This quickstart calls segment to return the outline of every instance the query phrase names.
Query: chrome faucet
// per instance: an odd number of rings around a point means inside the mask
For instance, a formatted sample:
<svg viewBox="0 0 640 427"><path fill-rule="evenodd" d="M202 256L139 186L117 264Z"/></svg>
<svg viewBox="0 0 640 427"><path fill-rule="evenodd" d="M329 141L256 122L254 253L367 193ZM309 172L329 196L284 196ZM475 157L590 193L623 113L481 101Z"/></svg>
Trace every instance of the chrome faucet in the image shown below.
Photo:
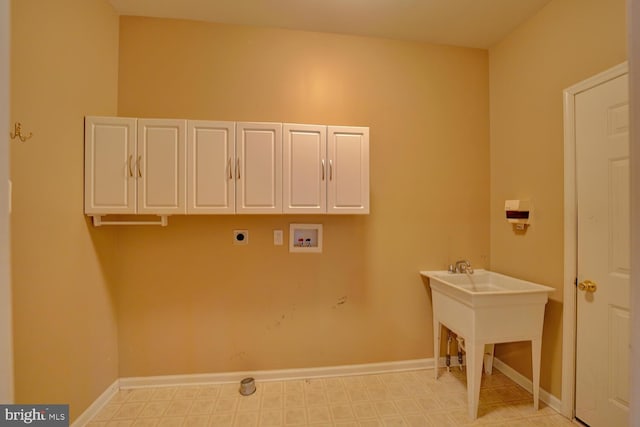
<svg viewBox="0 0 640 427"><path fill-rule="evenodd" d="M458 273L462 273L473 274L473 270L471 267L471 263L467 260L461 260L456 262L454 268L454 272Z"/></svg>

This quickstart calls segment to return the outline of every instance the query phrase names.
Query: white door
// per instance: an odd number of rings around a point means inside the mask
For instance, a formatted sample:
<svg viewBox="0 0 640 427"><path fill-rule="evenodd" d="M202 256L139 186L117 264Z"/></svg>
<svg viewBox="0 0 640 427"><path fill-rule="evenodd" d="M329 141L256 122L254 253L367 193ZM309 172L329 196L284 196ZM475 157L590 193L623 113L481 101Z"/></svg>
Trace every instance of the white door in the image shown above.
<svg viewBox="0 0 640 427"><path fill-rule="evenodd" d="M630 291L629 281L630 267L630 211L628 75L623 75L579 94L575 98L576 165L578 212L578 269L576 367L576 417L592 427L607 426L627 426L629 417Z"/></svg>
<svg viewBox="0 0 640 427"><path fill-rule="evenodd" d="M200 214L235 213L235 183L234 174L235 164L235 122L188 121L187 154L187 214Z"/></svg>
<svg viewBox="0 0 640 427"><path fill-rule="evenodd" d="M136 147L136 119L113 117L85 117L85 214L123 214L136 212L136 182L135 173Z"/></svg>
<svg viewBox="0 0 640 427"><path fill-rule="evenodd" d="M185 120L160 119L138 119L138 133L136 167L136 171L138 186L138 213L145 214L157 214L161 215L185 213L185 172L186 124Z"/></svg>
<svg viewBox="0 0 640 427"><path fill-rule="evenodd" d="M283 212L288 213L326 213L326 126L314 125L284 124L283 129Z"/></svg>
<svg viewBox="0 0 640 427"><path fill-rule="evenodd" d="M354 127L328 126L328 201L327 212L334 214L369 214L369 127Z"/></svg>
<svg viewBox="0 0 640 427"><path fill-rule="evenodd" d="M282 213L282 123L237 123L236 132L236 150L237 154L236 165L236 213L242 213L273 214Z"/></svg>

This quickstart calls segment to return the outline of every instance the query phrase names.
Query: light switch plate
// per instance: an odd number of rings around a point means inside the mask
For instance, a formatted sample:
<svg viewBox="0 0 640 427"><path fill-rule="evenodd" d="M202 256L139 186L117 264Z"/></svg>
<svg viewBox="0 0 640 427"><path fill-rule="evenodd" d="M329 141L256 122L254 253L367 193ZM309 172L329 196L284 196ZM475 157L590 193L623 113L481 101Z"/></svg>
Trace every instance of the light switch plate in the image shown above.
<svg viewBox="0 0 640 427"><path fill-rule="evenodd" d="M275 229L277 230L273 230L273 244L276 245L283 245L283 230L279 229Z"/></svg>

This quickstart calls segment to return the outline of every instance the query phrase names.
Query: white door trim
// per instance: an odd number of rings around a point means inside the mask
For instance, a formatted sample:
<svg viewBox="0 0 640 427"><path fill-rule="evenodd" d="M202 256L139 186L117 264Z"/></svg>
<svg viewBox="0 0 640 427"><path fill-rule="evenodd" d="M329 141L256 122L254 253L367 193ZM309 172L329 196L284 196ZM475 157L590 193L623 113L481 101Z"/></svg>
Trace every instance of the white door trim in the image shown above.
<svg viewBox="0 0 640 427"><path fill-rule="evenodd" d="M575 393L576 319L576 293L575 280L577 276L577 210L576 177L575 122L575 97L580 93L623 75L628 73L628 64L625 62L563 90L564 104L564 275L563 286L564 290L563 307L563 342L562 369L562 390L561 394L562 404L561 413L565 416L573 419L575 415Z"/></svg>

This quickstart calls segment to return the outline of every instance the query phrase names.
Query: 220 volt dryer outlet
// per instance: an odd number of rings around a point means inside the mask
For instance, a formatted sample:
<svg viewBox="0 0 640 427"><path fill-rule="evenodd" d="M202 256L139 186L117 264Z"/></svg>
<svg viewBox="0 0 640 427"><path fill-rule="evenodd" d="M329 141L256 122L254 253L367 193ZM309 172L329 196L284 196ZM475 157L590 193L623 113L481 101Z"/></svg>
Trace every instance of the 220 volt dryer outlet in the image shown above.
<svg viewBox="0 0 640 427"><path fill-rule="evenodd" d="M244 245L248 244L249 237L248 230L234 230L233 233L233 243L236 245Z"/></svg>

